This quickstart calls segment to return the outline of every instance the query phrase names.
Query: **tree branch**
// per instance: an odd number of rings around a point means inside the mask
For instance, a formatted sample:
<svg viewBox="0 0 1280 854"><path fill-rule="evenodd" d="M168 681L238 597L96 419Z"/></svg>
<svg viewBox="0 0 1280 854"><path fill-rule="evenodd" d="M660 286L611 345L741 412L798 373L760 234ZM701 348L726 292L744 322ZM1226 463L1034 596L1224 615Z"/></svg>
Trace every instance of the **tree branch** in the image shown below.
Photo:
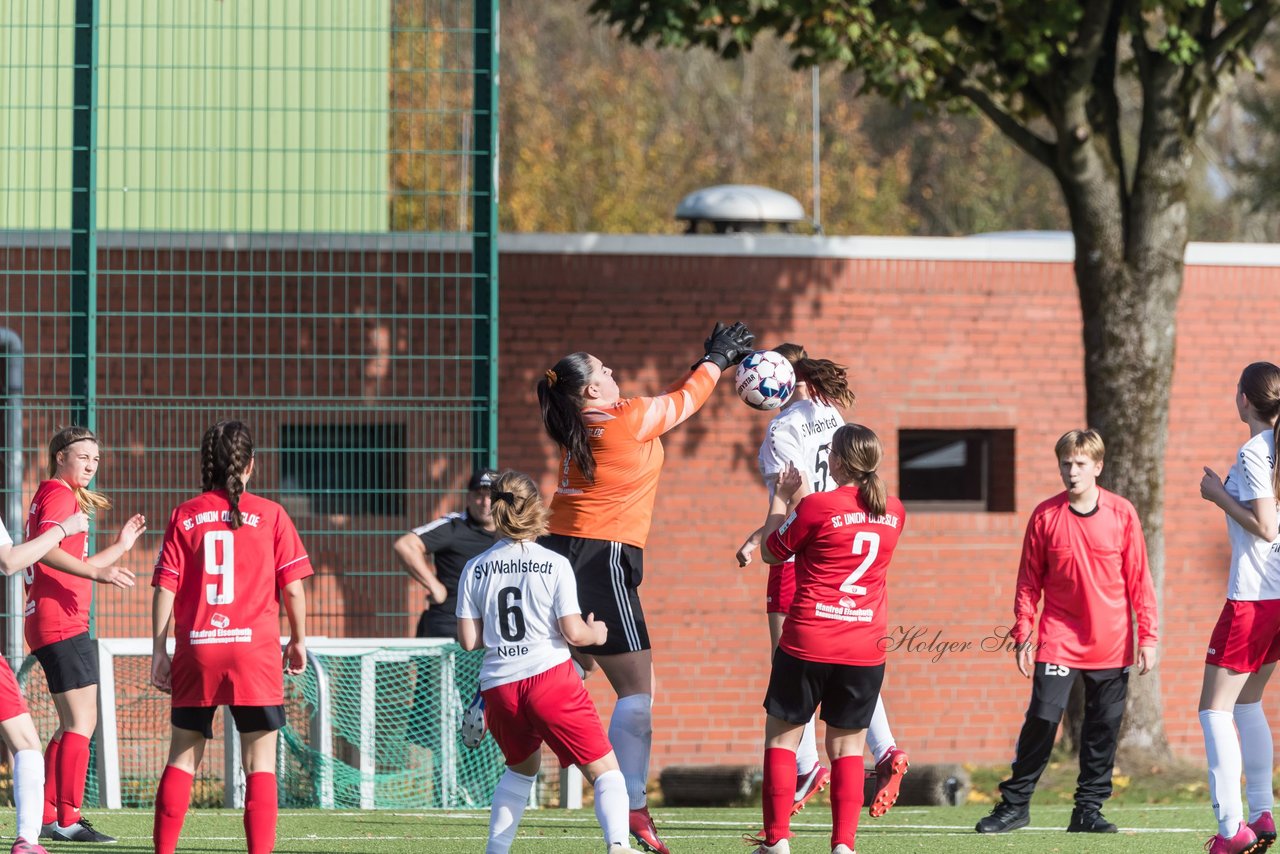
<svg viewBox="0 0 1280 854"><path fill-rule="evenodd" d="M1055 147L1053 143L1040 137L983 89L965 80L958 70L952 70L947 77L947 82L955 94L968 100L995 123L997 127L1017 145L1057 175L1057 169L1054 155Z"/></svg>
<svg viewBox="0 0 1280 854"><path fill-rule="evenodd" d="M1094 78L1094 70L1100 56L1105 49L1105 42L1112 28L1114 0L1092 0L1087 3L1080 25L1077 38L1068 51L1068 56L1071 60L1067 78L1067 86L1074 89L1087 85Z"/></svg>
<svg viewBox="0 0 1280 854"><path fill-rule="evenodd" d="M1203 61L1208 69L1218 67L1223 56L1240 49L1246 49L1256 42L1269 22L1280 10L1280 3L1275 0L1258 0L1247 11L1226 26L1214 37L1204 45Z"/></svg>

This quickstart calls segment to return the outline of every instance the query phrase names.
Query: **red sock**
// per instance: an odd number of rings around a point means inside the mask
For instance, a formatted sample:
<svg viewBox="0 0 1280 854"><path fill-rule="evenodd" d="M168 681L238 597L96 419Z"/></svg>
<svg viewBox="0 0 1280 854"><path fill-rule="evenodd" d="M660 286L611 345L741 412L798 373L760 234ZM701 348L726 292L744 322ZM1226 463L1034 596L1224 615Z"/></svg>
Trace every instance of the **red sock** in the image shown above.
<svg viewBox="0 0 1280 854"><path fill-rule="evenodd" d="M765 840L767 844L772 845L785 838L790 838L790 820L797 782L796 753L779 747L765 749L762 792Z"/></svg>
<svg viewBox="0 0 1280 854"><path fill-rule="evenodd" d="M277 779L275 773L263 772L247 774L244 817L248 854L270 854L275 847L278 813Z"/></svg>
<svg viewBox="0 0 1280 854"><path fill-rule="evenodd" d="M60 741L54 738L48 743L44 756L45 775L44 792L44 809L42 819L42 824L51 824L57 820L57 805L56 793L58 760Z"/></svg>
<svg viewBox="0 0 1280 854"><path fill-rule="evenodd" d="M153 829L154 851L158 854L171 854L175 851L189 805L194 779L193 774L170 765L165 767L160 780L156 799Z"/></svg>
<svg viewBox="0 0 1280 854"><path fill-rule="evenodd" d="M90 754L90 742L86 736L70 732L64 732L58 755L57 810L58 822L63 828L79 822L86 781L86 776Z"/></svg>
<svg viewBox="0 0 1280 854"><path fill-rule="evenodd" d="M832 778L830 795L833 823L831 847L843 844L854 850L859 816L863 803L865 770L863 757L859 755L840 758L833 761L831 770Z"/></svg>

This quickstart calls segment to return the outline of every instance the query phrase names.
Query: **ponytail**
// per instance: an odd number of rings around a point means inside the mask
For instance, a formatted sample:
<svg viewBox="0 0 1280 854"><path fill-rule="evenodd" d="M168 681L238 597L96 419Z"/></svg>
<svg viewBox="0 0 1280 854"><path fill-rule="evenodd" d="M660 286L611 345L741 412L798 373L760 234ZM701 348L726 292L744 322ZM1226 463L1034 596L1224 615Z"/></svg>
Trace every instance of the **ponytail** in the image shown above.
<svg viewBox="0 0 1280 854"><path fill-rule="evenodd" d="M822 404L847 408L853 406L856 396L848 385L847 368L826 359L811 359L802 345L791 343L784 343L772 349L789 361L793 367L797 381L806 383L811 398Z"/></svg>
<svg viewBox="0 0 1280 854"><path fill-rule="evenodd" d="M502 536L517 542L534 540L547 533L551 513L543 503L536 485L528 475L514 471L505 471L499 475L490 487L492 515L497 532Z"/></svg>
<svg viewBox="0 0 1280 854"><path fill-rule="evenodd" d="M1256 362L1249 365L1243 370L1239 382L1239 391L1244 394L1249 404L1260 418L1272 424L1273 440L1277 449L1277 459L1272 471L1272 481L1273 493L1280 499L1280 368L1269 362Z"/></svg>
<svg viewBox="0 0 1280 854"><path fill-rule="evenodd" d="M804 356L793 364L797 379L807 384L811 398L823 404L847 408L853 406L857 395L848 387L847 369L843 366L826 359L812 359Z"/></svg>
<svg viewBox="0 0 1280 854"><path fill-rule="evenodd" d="M242 525L239 501L245 490L242 476L252 462L254 450L252 437L248 428L240 421L224 421L216 424L207 431L202 440L201 453L202 488L204 492L222 489L227 493L230 506L229 526L234 530Z"/></svg>
<svg viewBox="0 0 1280 854"><path fill-rule="evenodd" d="M94 433L85 427L71 426L57 432L50 441L48 448L48 476L51 480L57 476L60 454L74 444L81 441L89 441L97 445L98 441ZM81 511L90 515L96 510L111 509L111 502L105 495L85 487L71 486L74 495Z"/></svg>
<svg viewBox="0 0 1280 854"><path fill-rule="evenodd" d="M588 483L594 482L595 462L585 425L582 419L583 394L591 375L590 355L583 351L564 356L538 383L537 391L544 427L550 438L567 453L567 462L574 461Z"/></svg>
<svg viewBox="0 0 1280 854"><path fill-rule="evenodd" d="M882 446L876 434L867 427L856 424L844 424L833 434L830 455L839 461L840 472L848 479L840 484L851 482L859 486L859 497L871 515L879 516L885 513L887 505L887 486L877 472L883 456Z"/></svg>

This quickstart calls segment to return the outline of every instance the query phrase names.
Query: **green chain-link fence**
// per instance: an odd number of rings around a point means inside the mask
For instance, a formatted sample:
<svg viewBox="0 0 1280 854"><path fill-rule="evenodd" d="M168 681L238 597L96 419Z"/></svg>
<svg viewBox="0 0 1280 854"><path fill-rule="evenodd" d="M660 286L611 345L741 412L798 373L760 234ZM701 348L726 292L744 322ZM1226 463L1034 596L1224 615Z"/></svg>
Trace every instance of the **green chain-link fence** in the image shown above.
<svg viewBox="0 0 1280 854"><path fill-rule="evenodd" d="M198 449L203 431L218 419L237 417L253 429L259 453L253 490L283 503L298 526L318 574L309 584L310 634L337 637L405 637L421 604L390 547L398 534L460 504L468 473L496 456L495 414L497 1L488 0L224 0L177 4L141 0L51 0L0 4L0 404L5 526L20 531L27 502L46 473L46 442L61 425L86 424L101 436L102 463L95 486L115 503L95 521L96 547L102 547L131 513L146 513L151 529L126 560L145 583L170 509L200 488ZM94 631L103 638L148 636L149 593L144 584L130 593L98 588ZM21 586L11 580L5 600L7 657L21 661Z"/></svg>

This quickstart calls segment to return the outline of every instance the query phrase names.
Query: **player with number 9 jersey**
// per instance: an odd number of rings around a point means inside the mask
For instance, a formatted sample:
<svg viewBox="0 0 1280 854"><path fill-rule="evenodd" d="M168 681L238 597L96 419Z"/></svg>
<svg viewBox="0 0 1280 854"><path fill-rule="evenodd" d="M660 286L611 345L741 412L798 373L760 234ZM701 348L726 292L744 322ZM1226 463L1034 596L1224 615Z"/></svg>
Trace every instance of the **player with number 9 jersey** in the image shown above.
<svg viewBox="0 0 1280 854"><path fill-rule="evenodd" d="M313 575L313 569L294 525L281 505L245 491L238 499L242 525L234 530L229 527L230 502L224 490L212 490L182 503L170 515L152 584L174 592L175 648L172 671L173 707L232 705L269 706L283 703L278 594L288 583Z"/></svg>

